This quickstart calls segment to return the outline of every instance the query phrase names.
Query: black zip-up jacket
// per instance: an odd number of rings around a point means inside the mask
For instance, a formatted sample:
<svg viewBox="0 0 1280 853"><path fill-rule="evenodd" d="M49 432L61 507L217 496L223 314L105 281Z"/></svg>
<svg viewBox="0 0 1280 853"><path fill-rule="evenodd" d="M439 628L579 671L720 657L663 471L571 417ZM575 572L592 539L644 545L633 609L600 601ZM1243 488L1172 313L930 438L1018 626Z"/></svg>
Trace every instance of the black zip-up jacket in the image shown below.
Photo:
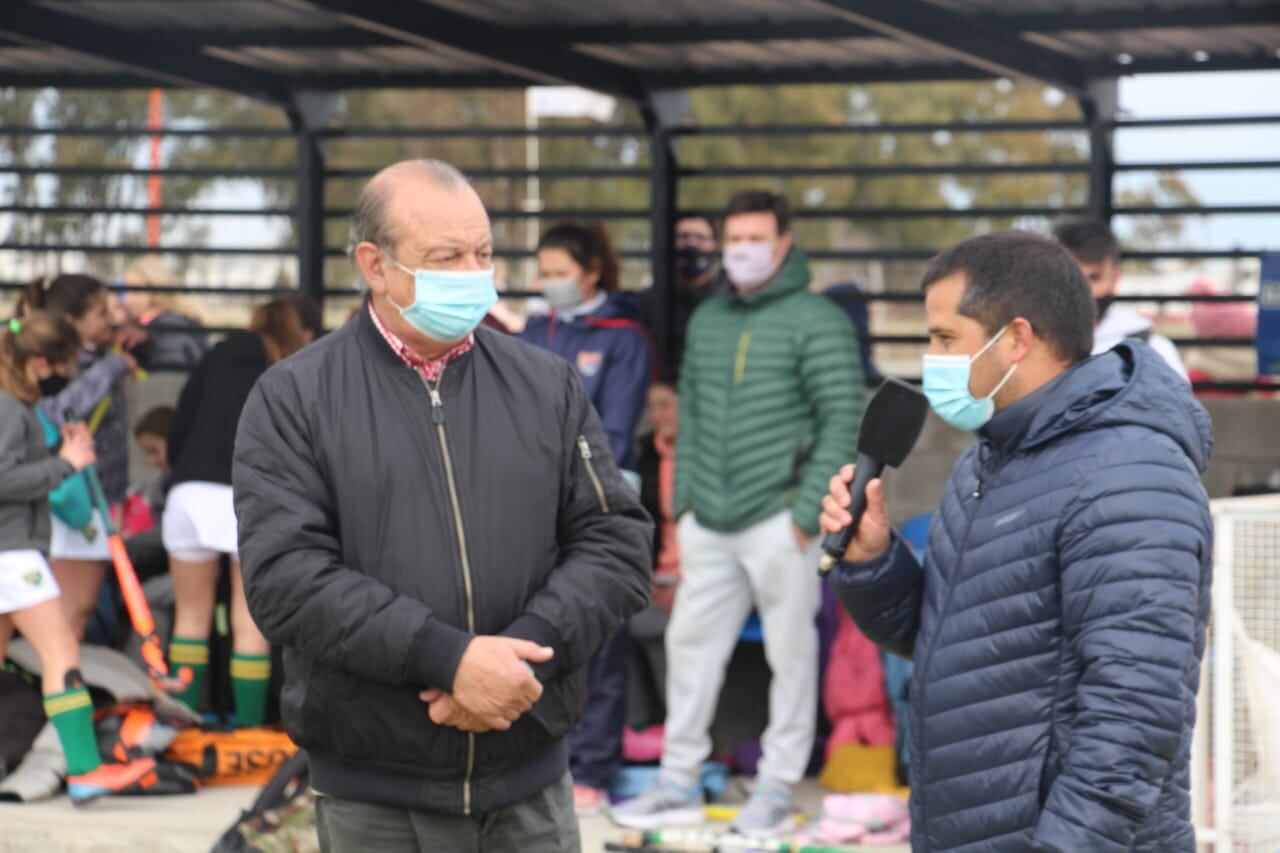
<svg viewBox="0 0 1280 853"><path fill-rule="evenodd" d="M267 371L244 407L235 448L234 481L246 591L253 618L269 639L286 647L282 709L289 734L311 753L312 785L324 795L451 813L487 812L525 800L562 776L568 764L564 737L577 722L585 700L585 665L623 622L646 604L650 580L650 521L612 461L603 429L570 365L554 355L487 329L477 330L475 348L449 365L435 389L399 360L362 309L356 321ZM458 661L472 635L520 636L555 648L553 661L533 667L545 687L543 697L508 731L471 736L433 723L417 692L425 688L451 689Z"/></svg>
<svg viewBox="0 0 1280 853"><path fill-rule="evenodd" d="M255 334L237 331L205 355L182 388L167 439L167 451L171 470L170 485L196 481L231 484L233 447L241 411L256 382L269 366L263 341Z"/></svg>

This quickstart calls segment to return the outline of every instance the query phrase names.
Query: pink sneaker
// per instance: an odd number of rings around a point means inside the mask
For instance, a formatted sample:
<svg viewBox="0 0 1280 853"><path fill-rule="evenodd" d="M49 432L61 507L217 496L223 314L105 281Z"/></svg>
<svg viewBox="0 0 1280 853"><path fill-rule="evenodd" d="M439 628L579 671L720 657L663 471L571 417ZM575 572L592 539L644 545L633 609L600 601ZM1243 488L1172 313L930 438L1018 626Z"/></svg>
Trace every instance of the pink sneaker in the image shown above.
<svg viewBox="0 0 1280 853"><path fill-rule="evenodd" d="M890 795L854 794L850 795L829 795L824 797L822 815L814 831L824 844L839 844L860 843L870 845L882 845L902 843L909 837L909 814L906 802L902 798Z"/></svg>
<svg viewBox="0 0 1280 853"><path fill-rule="evenodd" d="M907 843L910 839L910 821L908 820L884 830L871 832L863 836L862 843L868 846L887 846Z"/></svg>
<svg viewBox="0 0 1280 853"><path fill-rule="evenodd" d="M896 826L910 819L906 801L900 797L891 795L859 794L841 795L837 794L824 797L822 814L824 820L829 819L840 823L861 825L868 832L876 832Z"/></svg>
<svg viewBox="0 0 1280 853"><path fill-rule="evenodd" d="M573 785L573 793L575 814L581 817L598 815L604 812L608 804L608 799L606 793L603 789L582 785Z"/></svg>

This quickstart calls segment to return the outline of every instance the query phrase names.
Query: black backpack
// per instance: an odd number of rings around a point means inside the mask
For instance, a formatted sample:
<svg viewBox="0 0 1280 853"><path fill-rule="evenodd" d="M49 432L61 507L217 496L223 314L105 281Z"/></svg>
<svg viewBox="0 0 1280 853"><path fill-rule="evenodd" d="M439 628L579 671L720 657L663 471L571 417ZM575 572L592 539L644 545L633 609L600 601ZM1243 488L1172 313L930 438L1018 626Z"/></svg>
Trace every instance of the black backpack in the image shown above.
<svg viewBox="0 0 1280 853"><path fill-rule="evenodd" d="M4 721L0 728L0 778L5 777L18 766L29 751L35 739L47 721L38 682L17 672L0 667L0 721Z"/></svg>

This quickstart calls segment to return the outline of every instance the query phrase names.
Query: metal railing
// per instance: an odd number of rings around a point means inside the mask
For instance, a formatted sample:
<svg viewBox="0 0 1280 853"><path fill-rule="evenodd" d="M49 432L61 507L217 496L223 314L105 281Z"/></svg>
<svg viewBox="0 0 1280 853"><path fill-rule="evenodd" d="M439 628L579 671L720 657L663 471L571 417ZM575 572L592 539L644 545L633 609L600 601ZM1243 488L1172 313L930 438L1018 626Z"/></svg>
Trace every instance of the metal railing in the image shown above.
<svg viewBox="0 0 1280 853"><path fill-rule="evenodd" d="M0 164L0 178L45 175L104 180L161 176L192 179L292 182L296 201L266 205L133 206L19 203L0 204L0 218L40 216L99 217L160 215L173 218L265 217L294 220L294 240L284 245L160 245L77 242L53 244L17 240L0 246L0 258L22 252L133 256L155 251L176 256L299 258L301 287L317 299L353 296L353 291L325 278L326 261L344 256L345 246L325 243L323 223L350 217L350 207L324 203L331 190L371 176L377 167L325 163L322 143L368 140L472 140L624 142L631 147L630 161L557 163L538 168L486 164L464 169L475 181L623 181L648 184L645 206L560 206L530 203L490 208L491 219L510 234L518 223L537 225L563 219L598 219L630 228L648 222L647 239L630 239L619 252L625 260L648 261L655 287L670 289L671 229L674 217L687 212L716 217L718 208L680 202L681 181L728 182L844 178L884 180L1049 175L1094 179L1124 172L1280 170L1280 159L1142 161L1111 163L1102 158L1056 158L1041 162L883 162L782 164L778 162L696 162L679 156L686 141L721 138L777 140L818 136L944 134L1077 134L1087 142L1099 127L1077 119L1046 121L899 123L830 125L775 125L546 127L533 131L525 127L327 127L296 130L280 127L163 128L131 127L0 127L4 135L123 138L208 137L233 145L241 140L292 139L299 143L293 166L184 166L154 170L125 165ZM941 207L864 205L796 206L795 219L804 225L965 220L980 228L1020 220L1046 220L1068 215L1201 217L1218 215L1257 216L1280 214L1280 198L1267 204L1166 205L1118 205L1077 192L1063 204L984 204ZM808 256L817 263L922 263L942 248L882 245L875 248L847 248L829 244L809 247ZM1130 129L1280 125L1280 115L1127 120L1101 123L1104 132L1119 133ZM1280 246L1153 248L1125 252L1134 261L1243 259ZM219 284L210 286L178 285L157 290L188 295L269 296L284 290ZM1149 303L1243 302L1253 297L1161 294L1120 297L1122 301ZM1252 346L1248 339L1177 338L1179 346ZM494 254L510 261L530 257L532 249L509 238ZM888 291L866 295L869 302L919 302L917 293ZM874 343L920 343L920 336L877 334ZM304 163L303 150L312 150L321 163ZM0 289L13 290L17 281L0 285Z"/></svg>

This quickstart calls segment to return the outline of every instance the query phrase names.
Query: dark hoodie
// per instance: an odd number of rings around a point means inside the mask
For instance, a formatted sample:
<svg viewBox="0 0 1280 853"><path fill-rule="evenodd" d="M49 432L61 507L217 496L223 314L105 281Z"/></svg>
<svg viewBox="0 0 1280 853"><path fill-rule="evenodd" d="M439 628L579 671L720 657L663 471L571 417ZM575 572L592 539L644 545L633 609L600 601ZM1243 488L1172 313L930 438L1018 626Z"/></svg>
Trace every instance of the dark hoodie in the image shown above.
<svg viewBox="0 0 1280 853"><path fill-rule="evenodd" d="M255 383L269 365L264 345L257 335L246 332L236 332L214 348L200 361L181 391L167 441L167 452L172 471L171 485L192 481L231 484L232 455L240 413Z"/></svg>
<svg viewBox="0 0 1280 853"><path fill-rule="evenodd" d="M636 425L644 408L648 386L653 376L655 355L646 333L639 323L634 300L623 294L609 294L602 306L589 314L565 321L553 314L531 318L520 336L525 341L560 355L573 365L604 427L616 463L623 469L634 469L633 441Z"/></svg>
<svg viewBox="0 0 1280 853"><path fill-rule="evenodd" d="M955 466L932 525L927 560L921 568L897 538L884 556L867 564L841 566L833 577L842 600L862 630L877 643L916 659L911 698L912 850L1193 851L1194 833L1189 814L1189 751L1209 603L1212 531L1207 496L1199 480L1212 448L1211 421L1188 387L1146 344L1127 340L1112 351L1089 359L995 416Z"/></svg>

